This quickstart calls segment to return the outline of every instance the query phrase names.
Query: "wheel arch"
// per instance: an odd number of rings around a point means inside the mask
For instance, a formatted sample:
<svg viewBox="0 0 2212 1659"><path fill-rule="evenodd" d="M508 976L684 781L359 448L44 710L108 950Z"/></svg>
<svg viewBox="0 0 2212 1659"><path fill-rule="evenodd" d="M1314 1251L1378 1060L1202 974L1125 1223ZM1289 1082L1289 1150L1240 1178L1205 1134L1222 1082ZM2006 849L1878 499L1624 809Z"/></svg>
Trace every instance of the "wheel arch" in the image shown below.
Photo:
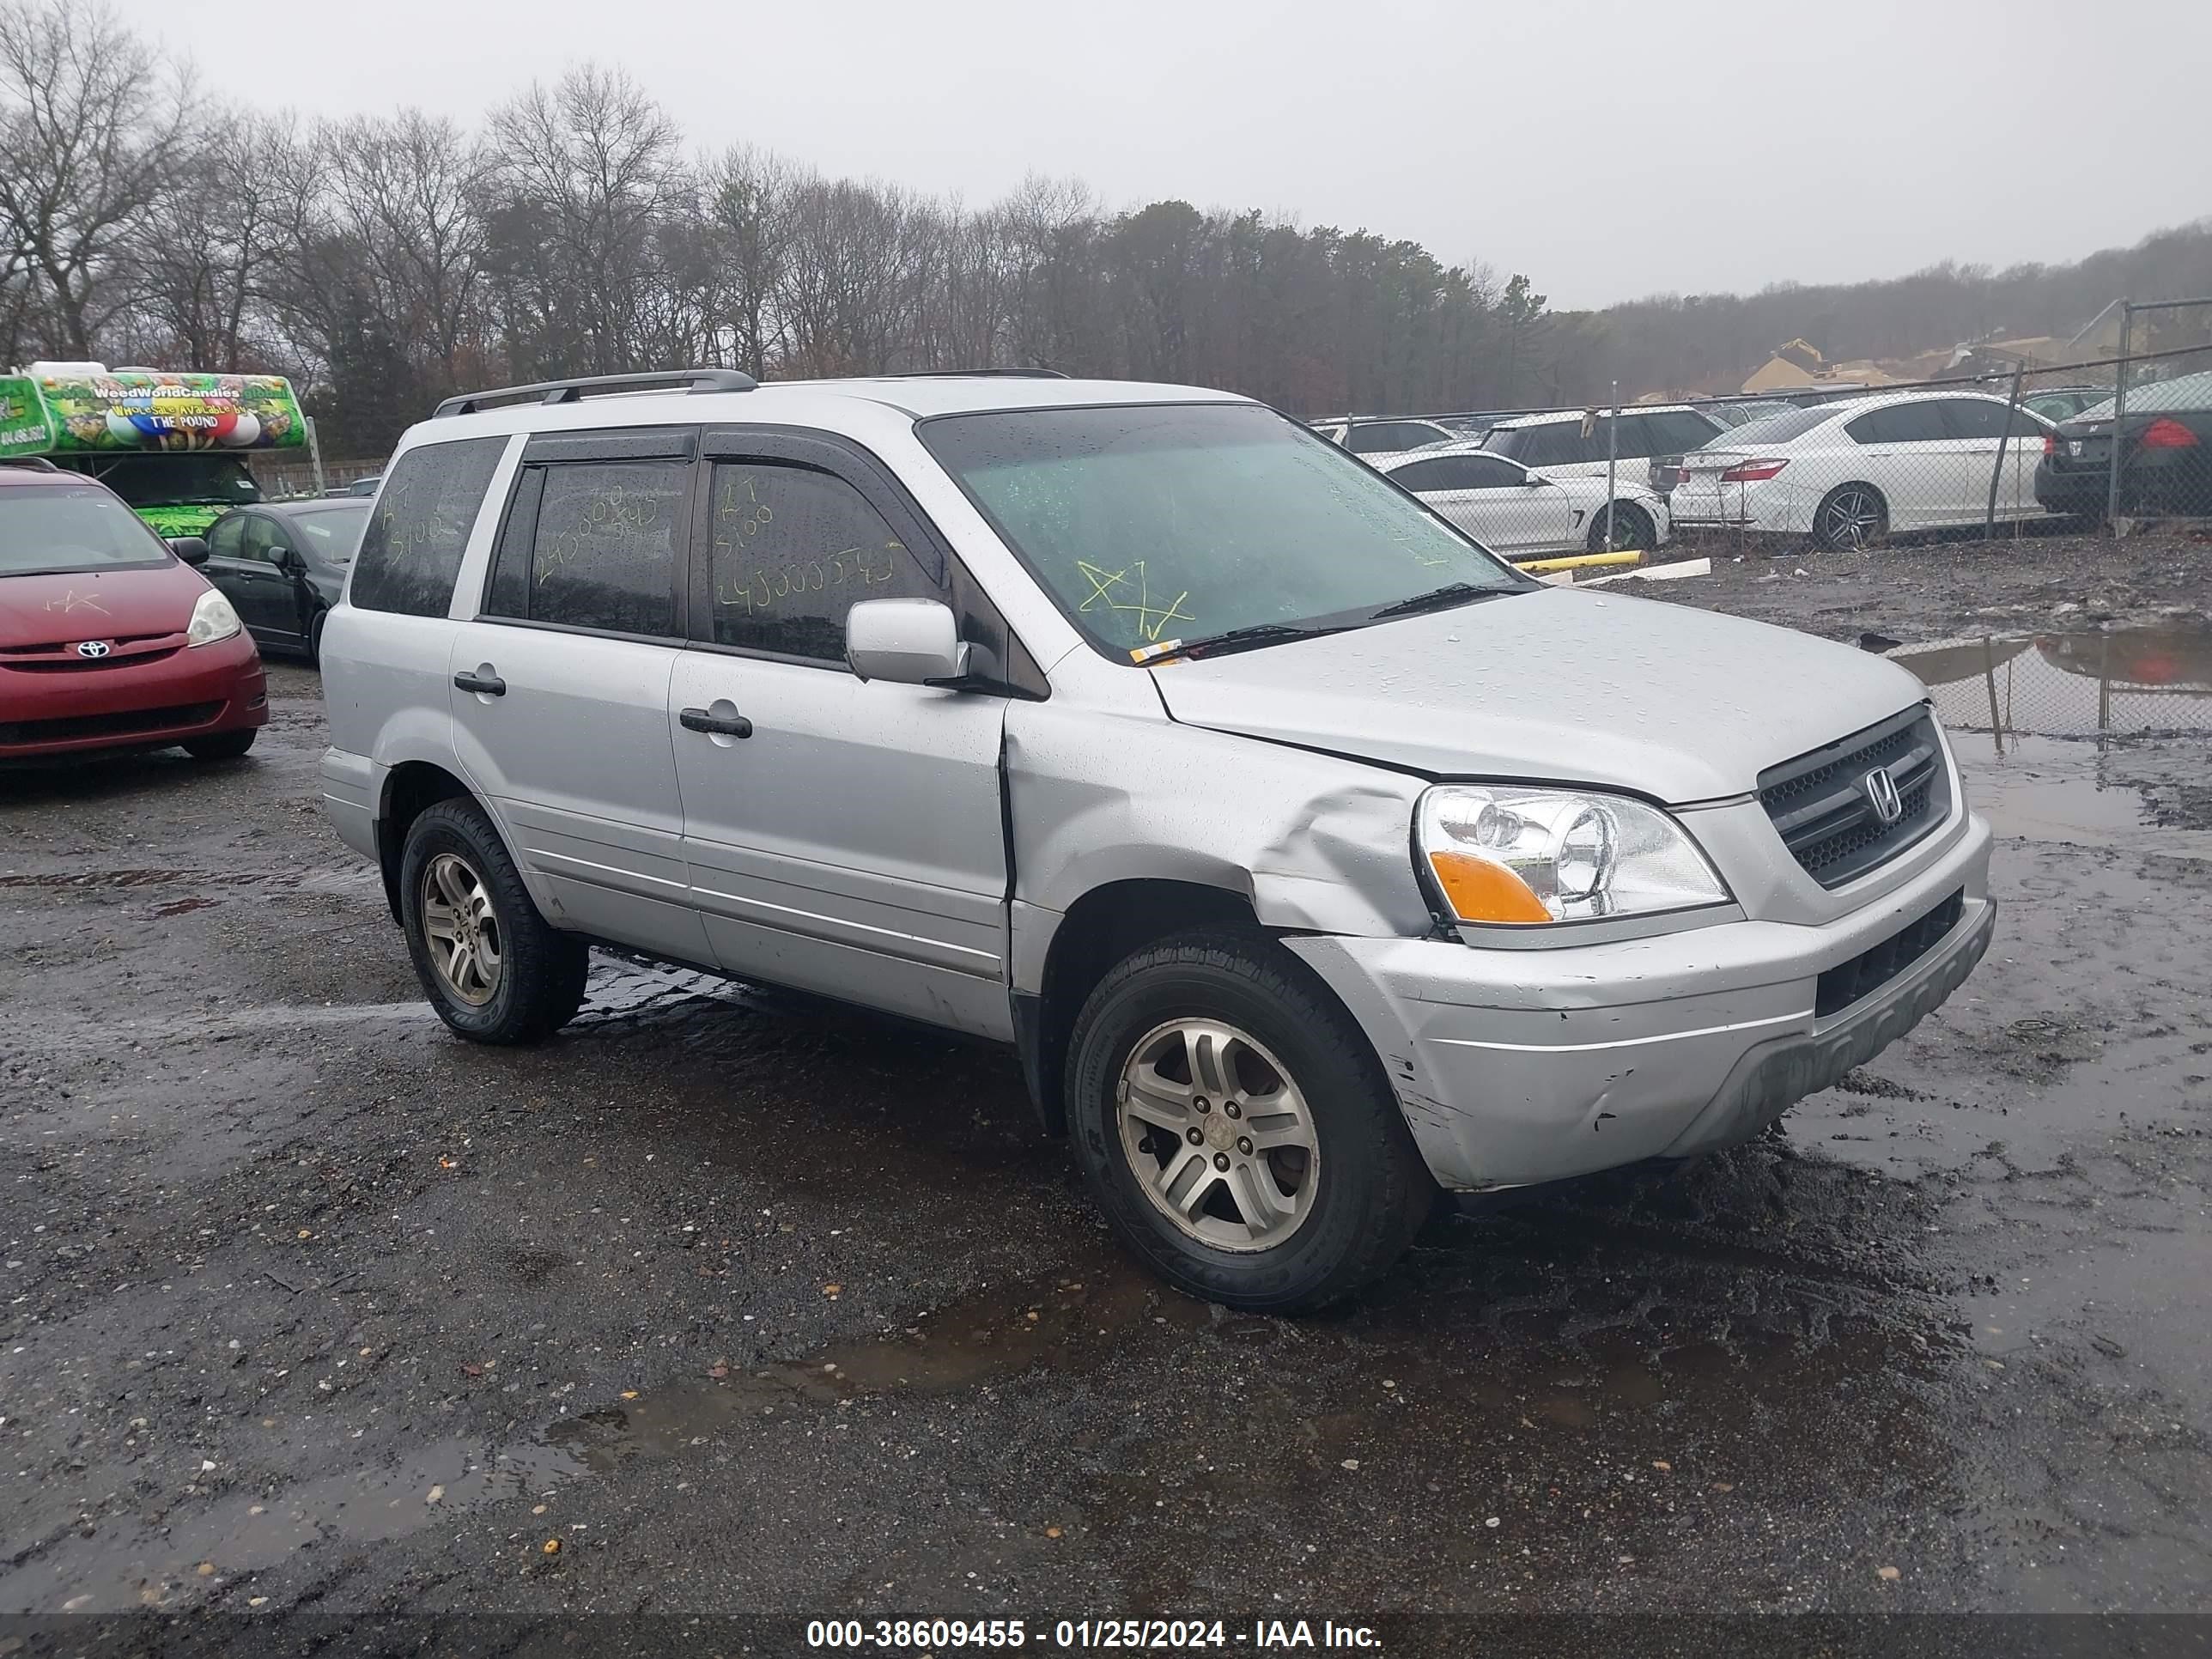
<svg viewBox="0 0 2212 1659"><path fill-rule="evenodd" d="M1106 882L1083 893L1061 916L1048 941L1038 990L1012 993L1016 1045L1043 1133L1057 1139L1067 1131L1063 1079L1069 1037L1084 1001L1113 964L1156 939L1206 926L1231 926L1263 933L1249 892L1174 878L1131 878Z"/></svg>
<svg viewBox="0 0 2212 1659"><path fill-rule="evenodd" d="M422 811L441 801L453 799L475 799L474 793L457 775L434 762L410 759L391 768L384 779L376 817L378 860L388 907L395 922L400 920L399 864L409 830Z"/></svg>

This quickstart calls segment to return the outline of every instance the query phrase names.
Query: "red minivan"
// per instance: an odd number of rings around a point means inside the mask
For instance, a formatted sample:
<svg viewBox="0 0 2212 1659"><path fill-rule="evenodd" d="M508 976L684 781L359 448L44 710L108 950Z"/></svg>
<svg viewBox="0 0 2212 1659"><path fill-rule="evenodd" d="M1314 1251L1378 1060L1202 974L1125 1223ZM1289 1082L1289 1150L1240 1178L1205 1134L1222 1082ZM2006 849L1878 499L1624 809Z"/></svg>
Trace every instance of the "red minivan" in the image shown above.
<svg viewBox="0 0 2212 1659"><path fill-rule="evenodd" d="M264 676L257 649L228 601L105 486L84 476L21 460L0 463L0 763L180 744L198 758L243 756L267 717Z"/></svg>

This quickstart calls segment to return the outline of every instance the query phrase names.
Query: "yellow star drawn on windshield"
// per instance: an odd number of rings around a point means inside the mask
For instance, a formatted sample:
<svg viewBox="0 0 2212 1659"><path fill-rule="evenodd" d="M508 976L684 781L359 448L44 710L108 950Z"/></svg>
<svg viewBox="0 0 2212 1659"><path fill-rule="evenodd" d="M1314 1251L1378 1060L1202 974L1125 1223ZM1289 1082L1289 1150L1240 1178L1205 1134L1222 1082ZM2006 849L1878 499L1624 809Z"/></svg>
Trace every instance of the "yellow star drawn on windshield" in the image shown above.
<svg viewBox="0 0 2212 1659"><path fill-rule="evenodd" d="M73 589L66 591L61 598L46 601L44 608L50 612L58 609L65 614L71 614L80 609L90 610L104 616L108 615L104 606L95 597L89 595L79 596Z"/></svg>
<svg viewBox="0 0 2212 1659"><path fill-rule="evenodd" d="M1086 611L1101 602L1110 611L1135 613L1139 632L1148 641L1157 642L1170 620L1193 621L1194 617L1179 608L1189 594L1187 589L1164 605L1150 599L1145 560L1137 560L1125 570L1109 573L1089 562L1078 560L1077 569L1091 587L1091 592L1079 604L1079 610ZM1127 586L1132 571L1136 578L1136 597L1133 602L1116 597L1113 589Z"/></svg>

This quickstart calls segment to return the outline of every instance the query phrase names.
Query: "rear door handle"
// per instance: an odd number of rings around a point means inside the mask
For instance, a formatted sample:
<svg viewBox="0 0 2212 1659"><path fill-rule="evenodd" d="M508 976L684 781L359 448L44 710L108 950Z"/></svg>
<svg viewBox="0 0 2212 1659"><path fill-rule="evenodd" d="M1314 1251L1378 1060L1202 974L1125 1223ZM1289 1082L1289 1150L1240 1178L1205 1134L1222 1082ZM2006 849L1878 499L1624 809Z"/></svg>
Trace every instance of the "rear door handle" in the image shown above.
<svg viewBox="0 0 2212 1659"><path fill-rule="evenodd" d="M753 734L753 723L743 715L718 716L702 708L685 708L679 712L679 722L686 729L700 732L739 738L749 738Z"/></svg>
<svg viewBox="0 0 2212 1659"><path fill-rule="evenodd" d="M493 673L465 671L453 676L453 685L465 691L495 696L503 696L507 689L504 679Z"/></svg>

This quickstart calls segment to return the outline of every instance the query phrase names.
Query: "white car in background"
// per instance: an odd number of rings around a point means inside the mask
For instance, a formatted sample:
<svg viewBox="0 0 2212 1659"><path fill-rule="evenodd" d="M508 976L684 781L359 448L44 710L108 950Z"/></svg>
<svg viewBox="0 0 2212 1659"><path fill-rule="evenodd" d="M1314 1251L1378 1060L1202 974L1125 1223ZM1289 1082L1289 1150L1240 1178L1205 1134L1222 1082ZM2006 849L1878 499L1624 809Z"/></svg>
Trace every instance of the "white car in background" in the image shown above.
<svg viewBox="0 0 2212 1659"><path fill-rule="evenodd" d="M1602 550L1606 547L1605 476L1551 477L1490 452L1479 441L1461 442L1370 459L1369 463L1493 551L1513 559ZM1622 468L1616 484L1613 548L1650 550L1666 543L1672 531L1667 501Z"/></svg>
<svg viewBox="0 0 2212 1659"><path fill-rule="evenodd" d="M1616 473L1648 483L1651 458L1679 454L1704 447L1727 431L1723 421L1689 405L1627 405L1618 410L1565 410L1513 416L1498 421L1482 435L1484 448L1556 481L1607 477L1609 460Z"/></svg>
<svg viewBox="0 0 2212 1659"><path fill-rule="evenodd" d="M1894 533L1978 524L1984 518L2009 416L2012 434L1998 486L1996 516L2007 522L2045 516L2034 493L2034 474L2051 423L2001 397L1966 391L1872 395L1777 413L1735 429L1682 458L1668 500L1675 525L1809 535L1823 549L1863 547Z"/></svg>
<svg viewBox="0 0 2212 1659"><path fill-rule="evenodd" d="M1346 416L1313 422L1312 427L1319 434L1361 456L1393 453L1454 441L1462 435L1436 422L1420 417L1377 417Z"/></svg>

